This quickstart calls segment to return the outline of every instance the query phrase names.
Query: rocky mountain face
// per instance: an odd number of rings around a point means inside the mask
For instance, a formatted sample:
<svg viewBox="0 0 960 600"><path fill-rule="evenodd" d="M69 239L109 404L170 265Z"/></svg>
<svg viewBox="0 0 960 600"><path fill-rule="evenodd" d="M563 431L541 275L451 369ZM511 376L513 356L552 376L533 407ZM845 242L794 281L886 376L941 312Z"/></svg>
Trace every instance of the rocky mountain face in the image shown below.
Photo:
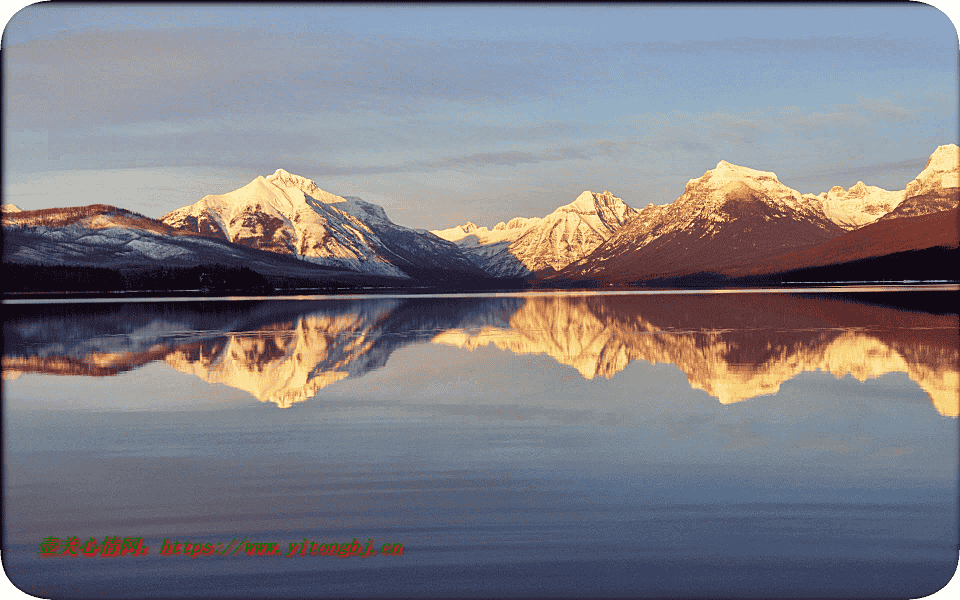
<svg viewBox="0 0 960 600"><path fill-rule="evenodd" d="M345 198L320 190L313 181L280 169L268 177L261 176L245 186L227 194L206 196L196 203L168 213L161 220L173 228L277 253L290 255L312 263L376 275L406 278L424 276L435 278L444 276L475 277L484 275L454 245L426 231L409 229L392 223L381 207L356 198Z"/></svg>
<svg viewBox="0 0 960 600"><path fill-rule="evenodd" d="M608 239L638 212L606 190L599 195L585 190L577 199L542 218L518 218L505 223L500 223L491 230L477 227L471 223L445 230L433 231L439 236L454 242L472 257L473 262L495 277L522 277L534 273L559 270L586 256Z"/></svg>
<svg viewBox="0 0 960 600"><path fill-rule="evenodd" d="M183 232L179 232L161 222L127 210L107 205L86 206L28 211L3 210L4 242L4 260L24 264L130 265L167 259L182 259L188 264L190 256L196 252L210 252L216 254L219 249L228 250L224 244L212 244Z"/></svg>
<svg viewBox="0 0 960 600"><path fill-rule="evenodd" d="M813 204L819 203L825 215L844 230L852 230L876 221L899 206L905 198L905 191L888 191L878 187L865 185L861 180L857 184L845 190L840 186L835 186L828 191L818 195L804 194L802 198L811 200Z"/></svg>
<svg viewBox="0 0 960 600"><path fill-rule="evenodd" d="M161 268L222 267L238 269L246 267L285 287L284 281L306 281L312 284L347 285L355 287L373 283L370 275L364 275L362 282L359 274L328 268L297 260L292 257L229 242L221 237L208 237L195 232L176 229L165 223L124 209L106 205L3 212L3 259L6 264L33 266L98 267L126 273L150 271ZM391 285L402 280L395 278L380 278L375 283L379 285Z"/></svg>
<svg viewBox="0 0 960 600"><path fill-rule="evenodd" d="M441 283L475 289L499 279L525 279L545 285L630 285L645 281L709 274L722 277L774 273L933 247L957 247L947 214L957 209L960 192L960 147L950 145L937 148L920 174L901 191L888 191L859 182L845 191L840 185L820 194L803 194L781 183L775 174L723 162L687 184L682 195L670 204L634 209L608 191L599 194L588 191L544 217L517 217L488 229L471 223L432 232L402 227L392 222L381 207L356 198L338 196L322 190L313 181L280 169L227 194L209 195L158 220L108 205L27 211L3 204L4 261L27 265L78 265L116 268L210 264L250 265L260 272L289 273L321 269L329 280Z"/></svg>
<svg viewBox="0 0 960 600"><path fill-rule="evenodd" d="M775 251L818 243L839 235L843 230L828 217L819 203L780 183L775 174L734 165L722 160L716 168L687 183L684 193L670 205L646 207L638 218L634 219L585 259L571 265L559 274L560 278L605 280L611 278L622 280L680 276L705 271L722 273L733 265L748 263Z"/></svg>
<svg viewBox="0 0 960 600"><path fill-rule="evenodd" d="M960 148L956 145L939 146L929 159L923 171L906 186L904 201L893 210L881 217L883 220L919 216L957 208L960 200Z"/></svg>
<svg viewBox="0 0 960 600"><path fill-rule="evenodd" d="M648 206L585 259L572 264L557 275L544 278L548 283L565 281L625 284L705 273L731 277L769 273L852 261L894 253L942 246L956 247L956 227L949 222L957 207L960 148L954 145L937 148L923 172L902 191L889 191L860 182L846 190L838 186L820 195L802 194L780 183L775 174L721 162L701 177L689 181L683 194L670 205ZM910 219L895 227L881 224L900 217Z"/></svg>

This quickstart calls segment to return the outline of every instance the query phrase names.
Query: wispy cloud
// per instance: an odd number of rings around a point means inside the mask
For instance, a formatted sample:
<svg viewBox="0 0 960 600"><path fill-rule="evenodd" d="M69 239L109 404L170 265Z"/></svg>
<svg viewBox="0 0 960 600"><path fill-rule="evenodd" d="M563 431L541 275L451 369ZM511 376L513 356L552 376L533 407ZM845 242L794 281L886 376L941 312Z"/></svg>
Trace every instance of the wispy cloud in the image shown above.
<svg viewBox="0 0 960 600"><path fill-rule="evenodd" d="M26 128L188 120L214 114L254 114L272 111L311 114L321 110L348 113L363 107L390 115L419 111L425 100L473 101L488 100L511 102L545 95L567 87L601 84L606 79L598 65L607 55L592 53L571 45L531 42L447 41L320 35L271 30L194 29L103 32L70 32L5 48L4 62L9 74L7 106L12 118Z"/></svg>
<svg viewBox="0 0 960 600"><path fill-rule="evenodd" d="M717 40L699 40L661 41L637 44L635 48L654 56L678 54L712 57L728 53L744 56L773 56L804 57L820 54L827 54L848 57L855 55L857 59L871 64L877 62L891 63L914 62L918 60L932 61L943 66L950 64L951 52L950 40L938 37L914 39L893 38L889 36L832 36L822 37L812 36L787 39L740 37Z"/></svg>

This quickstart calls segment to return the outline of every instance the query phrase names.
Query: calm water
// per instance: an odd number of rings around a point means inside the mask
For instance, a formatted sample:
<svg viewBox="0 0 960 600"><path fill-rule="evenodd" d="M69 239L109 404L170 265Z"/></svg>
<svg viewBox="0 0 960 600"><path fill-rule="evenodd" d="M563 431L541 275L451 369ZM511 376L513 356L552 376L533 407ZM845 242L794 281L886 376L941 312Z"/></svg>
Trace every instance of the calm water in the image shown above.
<svg viewBox="0 0 960 600"><path fill-rule="evenodd" d="M958 316L872 306L828 295L695 294L656 295L406 298L6 305L3 329L3 564L18 587L40 597L81 596L550 596L923 597L947 584L958 565ZM38 557L44 538L143 538L148 555L114 557ZM294 544L352 543L379 550L376 556L287 555ZM164 540L207 544L215 552L245 540L237 553L192 557L160 554ZM284 556L247 556L246 543L276 543ZM403 544L402 556L382 554L383 544Z"/></svg>

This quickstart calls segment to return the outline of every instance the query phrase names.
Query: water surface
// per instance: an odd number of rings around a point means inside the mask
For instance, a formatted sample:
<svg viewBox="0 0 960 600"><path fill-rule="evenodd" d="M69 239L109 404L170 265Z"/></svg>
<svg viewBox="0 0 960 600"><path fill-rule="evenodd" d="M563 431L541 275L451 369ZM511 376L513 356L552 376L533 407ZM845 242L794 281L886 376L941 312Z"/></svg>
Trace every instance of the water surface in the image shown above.
<svg viewBox="0 0 960 600"><path fill-rule="evenodd" d="M874 306L828 294L701 293L357 298L9 305L4 323L4 564L13 583L38 596L558 596L921 597L943 587L958 566L958 316ZM292 542L348 542L403 543L403 556L336 557L160 556L163 539L228 545L232 541L276 542L286 553ZM48 537L143 537L151 552L141 557L37 557L39 543Z"/></svg>

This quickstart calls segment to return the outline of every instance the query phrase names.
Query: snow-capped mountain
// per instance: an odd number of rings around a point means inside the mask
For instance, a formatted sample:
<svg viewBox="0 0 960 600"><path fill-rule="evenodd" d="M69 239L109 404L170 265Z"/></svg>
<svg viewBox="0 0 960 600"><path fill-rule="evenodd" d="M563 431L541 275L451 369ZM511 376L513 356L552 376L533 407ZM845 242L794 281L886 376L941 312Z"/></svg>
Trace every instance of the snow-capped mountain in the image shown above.
<svg viewBox="0 0 960 600"><path fill-rule="evenodd" d="M855 229L876 221L900 205L905 198L905 191L888 191L878 187L865 185L862 181L858 181L855 185L846 190L840 186L835 186L828 191L818 195L804 194L803 198L819 203L825 215L842 228L848 230Z"/></svg>
<svg viewBox="0 0 960 600"><path fill-rule="evenodd" d="M955 216L960 196L960 149L955 145L937 147L922 172L901 191L889 191L860 182L846 190L838 185L821 194L803 194L781 183L775 174L724 162L689 182L674 203L633 209L608 191L598 194L588 191L543 217L517 217L488 229L471 223L432 232L402 227L390 221L383 208L356 198L338 196L320 189L315 182L281 169L229 193L206 196L194 204L172 211L159 220L108 205L23 211L11 204L3 204L4 261L21 265L95 266L121 270L204 265L247 266L279 283L283 280L358 285L440 284L477 290L497 279L525 279L561 285L607 283L620 285L706 273L730 277L767 275L933 248L957 249Z"/></svg>
<svg viewBox="0 0 960 600"><path fill-rule="evenodd" d="M24 265L57 265L77 267L101 267L125 271L149 269L216 265L233 268L246 267L279 281L286 278L313 282L338 282L351 285L360 283L357 275L322 267L280 255L174 228L162 222L131 211L106 205L3 212L3 262ZM399 281L391 279L379 283Z"/></svg>
<svg viewBox="0 0 960 600"><path fill-rule="evenodd" d="M515 218L506 223L500 223L491 230L477 227L471 223L444 230L433 230L436 235L454 242L471 257L476 264L495 277L522 277L534 273L561 269L586 256L608 239L638 212L606 190L599 195L586 190L572 203L562 206L543 218Z"/></svg>
<svg viewBox="0 0 960 600"><path fill-rule="evenodd" d="M531 228L543 219L536 217L517 217L505 222L500 222L491 229L480 227L469 221L465 224L442 230L430 230L437 236L457 244L467 257L486 272L494 276L508 277L526 274L530 272L509 253L508 247Z"/></svg>
<svg viewBox="0 0 960 600"><path fill-rule="evenodd" d="M699 272L722 272L730 266L752 261L773 251L817 243L840 234L843 230L826 215L819 201L804 196L780 182L774 173L756 170L721 161L716 168L687 183L684 193L669 206L649 206L588 257L567 267L559 276L574 279L594 278L641 279L676 276Z"/></svg>
<svg viewBox="0 0 960 600"><path fill-rule="evenodd" d="M175 229L189 231L276 253L290 255L316 264L376 275L406 278L427 275L435 278L451 274L474 277L484 275L454 245L426 231L406 228L392 223L381 207L356 198L346 198L323 191L311 180L280 169L266 177L260 176L247 185L226 194L206 196L195 204L175 210L162 217L162 221Z"/></svg>
<svg viewBox="0 0 960 600"><path fill-rule="evenodd" d="M905 200L881 219L892 219L910 216L919 216L956 208L960 200L960 147L953 144L938 147L930 157L923 171L905 187Z"/></svg>
<svg viewBox="0 0 960 600"><path fill-rule="evenodd" d="M4 260L24 264L131 264L190 255L196 246L213 252L215 247L206 240L193 239L184 232L178 232L161 222L127 210L107 205L90 206L28 211L3 211L4 239ZM21 239L32 241L28 243L19 243Z"/></svg>

